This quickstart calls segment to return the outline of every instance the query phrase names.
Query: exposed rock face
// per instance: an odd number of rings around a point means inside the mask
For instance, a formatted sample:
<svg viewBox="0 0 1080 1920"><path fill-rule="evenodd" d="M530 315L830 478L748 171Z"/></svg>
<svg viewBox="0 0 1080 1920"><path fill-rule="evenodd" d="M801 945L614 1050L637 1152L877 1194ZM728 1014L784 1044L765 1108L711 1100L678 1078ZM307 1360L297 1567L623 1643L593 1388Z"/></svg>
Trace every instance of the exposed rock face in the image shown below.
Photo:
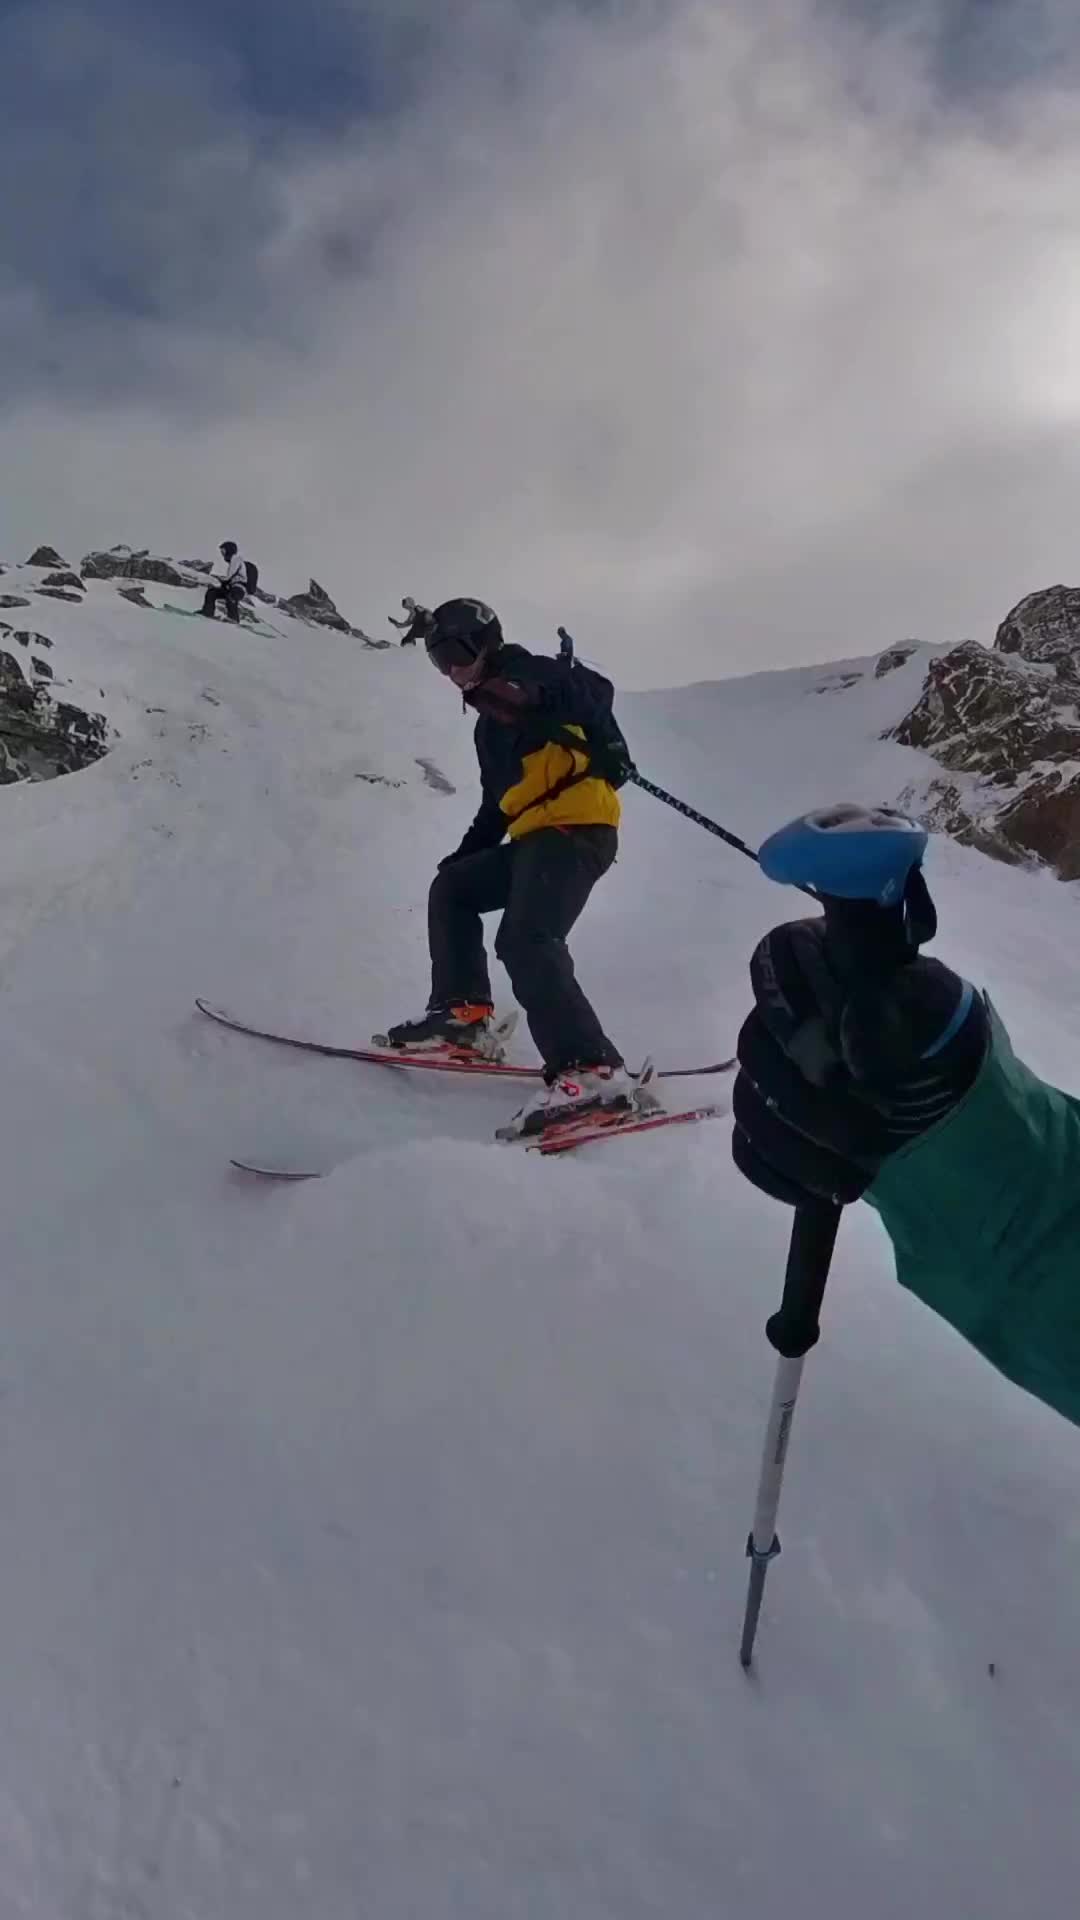
<svg viewBox="0 0 1080 1920"><path fill-rule="evenodd" d="M118 596L124 598L136 606L148 610L154 610L152 604L147 598L143 587L137 586L121 586L116 589Z"/></svg>
<svg viewBox="0 0 1080 1920"><path fill-rule="evenodd" d="M316 580L311 579L308 591L282 599L278 603L281 607L294 615L311 623L328 627L347 633L352 631L350 624L340 613L331 598Z"/></svg>
<svg viewBox="0 0 1080 1920"><path fill-rule="evenodd" d="M72 589L78 594L82 594L84 590L84 583L78 574L66 569L48 574L42 584L42 588L63 588Z"/></svg>
<svg viewBox="0 0 1080 1920"><path fill-rule="evenodd" d="M902 666L911 655L917 651L918 641L906 641L888 648L879 656L875 668L875 678L881 678Z"/></svg>
<svg viewBox="0 0 1080 1920"><path fill-rule="evenodd" d="M969 640L931 663L920 699L892 734L900 743L923 749L958 779L932 780L922 796L913 788L902 798L932 824L1005 860L1036 859L1051 865L1063 880L1080 879L1080 590L1058 586L1027 596L1001 623L993 652Z"/></svg>
<svg viewBox="0 0 1080 1920"><path fill-rule="evenodd" d="M76 593L66 589L43 587L36 590L41 596L64 601L75 604L81 604L82 598L81 593Z"/></svg>
<svg viewBox="0 0 1080 1920"><path fill-rule="evenodd" d="M999 627L994 642L997 652L1018 657L1032 665L1049 665L1071 680L1080 676L1080 589L1057 586L1029 594L1008 614Z"/></svg>
<svg viewBox="0 0 1080 1920"><path fill-rule="evenodd" d="M861 671L847 671L833 674L818 684L815 691L820 694L844 691L856 684L864 677Z"/></svg>
<svg viewBox="0 0 1080 1920"><path fill-rule="evenodd" d="M0 786L22 782L31 778L31 772L28 763L17 758L2 737L0 737Z"/></svg>
<svg viewBox="0 0 1080 1920"><path fill-rule="evenodd" d="M58 765L57 772L76 771L101 759L107 750L108 726L104 715L98 714L92 715L69 703L57 702L52 712L52 731L55 742L63 745L66 762Z"/></svg>
<svg viewBox="0 0 1080 1920"><path fill-rule="evenodd" d="M33 705L33 694L26 681L20 664L14 655L6 651L0 651L0 697L21 708Z"/></svg>
<svg viewBox="0 0 1080 1920"><path fill-rule="evenodd" d="M39 567L60 568L67 568L68 564L55 548L47 545L42 545L34 551L26 564Z"/></svg>
<svg viewBox="0 0 1080 1920"><path fill-rule="evenodd" d="M4 594L0 596L0 607L9 608L30 606L30 601L26 598L21 596Z"/></svg>
<svg viewBox="0 0 1080 1920"><path fill-rule="evenodd" d="M184 576L170 560L149 554L147 549L136 553L123 545L105 552L93 552L83 558L80 570L84 578L103 580L122 578L155 582L166 585L181 587L186 584Z"/></svg>
<svg viewBox="0 0 1080 1920"><path fill-rule="evenodd" d="M53 703L47 683L53 672L46 661L35 657L31 661L37 685L28 685L19 661L9 652L0 652L0 786L28 779L45 779L79 770L101 758L107 749L107 724L103 715L91 715L70 703Z"/></svg>

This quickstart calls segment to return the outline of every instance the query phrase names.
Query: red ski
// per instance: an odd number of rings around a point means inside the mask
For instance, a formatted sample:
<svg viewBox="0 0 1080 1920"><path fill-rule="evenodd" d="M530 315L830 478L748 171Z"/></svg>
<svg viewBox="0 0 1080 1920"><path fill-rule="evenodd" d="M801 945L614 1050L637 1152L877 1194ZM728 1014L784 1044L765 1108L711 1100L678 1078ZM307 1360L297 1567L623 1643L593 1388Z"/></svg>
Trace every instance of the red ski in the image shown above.
<svg viewBox="0 0 1080 1920"><path fill-rule="evenodd" d="M254 1026L201 999L196 999L195 1006L207 1017L232 1030L279 1045L328 1057L399 1068L479 1077L486 1076L519 1080L538 1080L541 1076L541 1068L477 1059L473 1054L450 1047L419 1053L409 1053L389 1048L349 1048L292 1036ZM731 1072L738 1063L732 1058L706 1066L659 1070L657 1078L693 1077ZM505 1036L513 1027L515 1016L496 1024L496 1034Z"/></svg>
<svg viewBox="0 0 1080 1920"><path fill-rule="evenodd" d="M253 1026L201 999L196 999L195 1005L204 1015L234 1031L279 1045L332 1058L347 1059L358 1062L472 1076L485 1075L516 1079L531 1079L539 1077L539 1069L510 1065L490 1060L479 1060L470 1052L449 1047L413 1054L390 1048L354 1048L338 1046L283 1034ZM497 1024L496 1035L515 1024L511 1021Z"/></svg>
<svg viewBox="0 0 1080 1920"><path fill-rule="evenodd" d="M718 1105L706 1105L698 1108L673 1112L661 1111L616 1110L607 1114L602 1111L582 1115L576 1120L554 1123L537 1136L521 1136L524 1146L545 1156L560 1154L619 1135L647 1132L668 1126L691 1123L724 1116L728 1110Z"/></svg>
<svg viewBox="0 0 1080 1920"><path fill-rule="evenodd" d="M723 1116L727 1110L716 1104L675 1112L657 1111L643 1113L637 1110L585 1114L572 1121L552 1124L543 1134L517 1137L521 1145L546 1157L565 1154L585 1146L620 1135L652 1131L666 1126L681 1125ZM306 1166L277 1163L262 1159L243 1160L234 1157L229 1164L236 1170L263 1180L296 1183L323 1178L344 1162L338 1161L321 1166L311 1163Z"/></svg>

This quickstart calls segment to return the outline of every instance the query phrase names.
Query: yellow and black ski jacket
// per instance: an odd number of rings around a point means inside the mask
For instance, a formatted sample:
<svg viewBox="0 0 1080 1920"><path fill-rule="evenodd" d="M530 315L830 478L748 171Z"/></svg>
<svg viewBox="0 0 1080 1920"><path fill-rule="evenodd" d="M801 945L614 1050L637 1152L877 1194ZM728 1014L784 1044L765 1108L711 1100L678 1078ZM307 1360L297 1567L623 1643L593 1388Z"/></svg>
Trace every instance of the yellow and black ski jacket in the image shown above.
<svg viewBox="0 0 1080 1920"><path fill-rule="evenodd" d="M481 807L452 859L497 846L507 833L513 840L540 829L620 825L620 801L614 787L605 779L591 774L586 735L600 717L588 687L559 661L534 654L519 646L505 645L497 656L498 680L510 683L520 704L510 708L486 697L483 686L465 700L479 710L474 736L483 792ZM581 747L564 744L566 734L580 737Z"/></svg>

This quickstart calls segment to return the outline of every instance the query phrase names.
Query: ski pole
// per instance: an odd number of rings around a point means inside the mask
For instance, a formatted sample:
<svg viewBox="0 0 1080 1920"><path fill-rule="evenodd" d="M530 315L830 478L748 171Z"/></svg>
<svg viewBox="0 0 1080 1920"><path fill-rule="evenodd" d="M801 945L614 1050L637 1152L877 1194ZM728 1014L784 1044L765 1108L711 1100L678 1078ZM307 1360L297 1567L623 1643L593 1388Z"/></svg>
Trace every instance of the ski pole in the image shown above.
<svg viewBox="0 0 1080 1920"><path fill-rule="evenodd" d="M758 856L747 843L702 813L669 792L653 783L633 768L628 777L629 783L635 785L723 840L727 844L758 864ZM816 900L820 898L811 887L795 883L809 897Z"/></svg>
<svg viewBox="0 0 1080 1920"><path fill-rule="evenodd" d="M629 781L643 790L718 837L756 863L757 855L747 843L669 792L648 780L635 769L629 774Z"/></svg>
<svg viewBox="0 0 1080 1920"><path fill-rule="evenodd" d="M792 1227L781 1306L766 1324L766 1338L779 1356L767 1426L754 1517L745 1552L751 1564L739 1659L744 1670L750 1668L768 1565L780 1552L776 1521L788 1445L805 1356L819 1339L819 1318L842 1209L832 1203L819 1201L798 1207Z"/></svg>
<svg viewBox="0 0 1080 1920"><path fill-rule="evenodd" d="M671 793L646 778L632 767L627 777L628 783L633 784L716 836L757 864L758 856L745 841ZM574 656L574 642L566 628L561 626L557 629L560 641L560 658L568 665L572 665ZM815 900L819 897L809 886L800 886L800 890Z"/></svg>

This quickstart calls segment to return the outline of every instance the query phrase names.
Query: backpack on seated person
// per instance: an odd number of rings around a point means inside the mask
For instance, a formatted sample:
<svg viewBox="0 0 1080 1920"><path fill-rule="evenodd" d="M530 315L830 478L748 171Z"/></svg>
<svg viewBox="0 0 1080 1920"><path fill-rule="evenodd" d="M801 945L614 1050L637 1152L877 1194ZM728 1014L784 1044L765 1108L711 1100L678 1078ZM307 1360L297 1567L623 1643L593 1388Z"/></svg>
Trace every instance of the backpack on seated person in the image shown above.
<svg viewBox="0 0 1080 1920"><path fill-rule="evenodd" d="M258 565L250 560L245 560L246 578L246 593L254 594L258 585L259 573Z"/></svg>

